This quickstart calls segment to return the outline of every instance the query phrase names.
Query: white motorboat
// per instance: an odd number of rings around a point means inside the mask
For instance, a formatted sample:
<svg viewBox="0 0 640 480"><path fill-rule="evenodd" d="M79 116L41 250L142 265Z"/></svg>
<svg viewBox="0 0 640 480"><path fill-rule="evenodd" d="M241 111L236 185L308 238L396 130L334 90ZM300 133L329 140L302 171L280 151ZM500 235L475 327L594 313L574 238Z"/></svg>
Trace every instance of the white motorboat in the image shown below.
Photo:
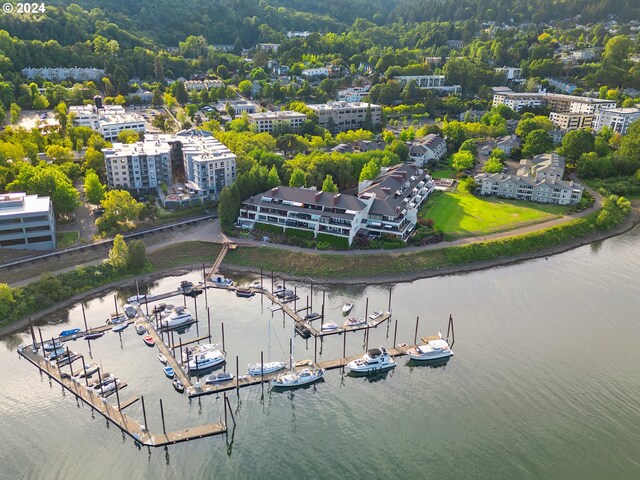
<svg viewBox="0 0 640 480"><path fill-rule="evenodd" d="M187 364L188 369L191 373L208 369L225 362L225 356L220 350L209 350L201 353L197 353L191 358Z"/></svg>
<svg viewBox="0 0 640 480"><path fill-rule="evenodd" d="M217 373L207 376L204 383L208 384L215 384L224 382L232 380L234 377L233 373L227 372L219 372L221 373Z"/></svg>
<svg viewBox="0 0 640 480"><path fill-rule="evenodd" d="M56 340L52 340L54 341L46 342L44 345L44 350L47 351L52 351L58 349L62 347L62 343Z"/></svg>
<svg viewBox="0 0 640 480"><path fill-rule="evenodd" d="M89 365L86 365L82 368L78 374L78 377L81 378L89 377L91 376L99 370L99 365L95 363L93 363Z"/></svg>
<svg viewBox="0 0 640 480"><path fill-rule="evenodd" d="M127 299L127 303L134 304L132 303L137 303L137 304L141 303L146 302L147 295L145 294L138 294L140 295L135 295Z"/></svg>
<svg viewBox="0 0 640 480"><path fill-rule="evenodd" d="M127 319L126 315L122 314L118 314L114 313L110 317L106 322L108 324L114 325L122 323L126 321Z"/></svg>
<svg viewBox="0 0 640 480"><path fill-rule="evenodd" d="M147 333L147 330L145 326L143 325L141 320L137 320L135 323L135 329L138 335L143 335Z"/></svg>
<svg viewBox="0 0 640 480"><path fill-rule="evenodd" d="M441 339L430 340L424 345L417 346L408 350L407 354L410 359L416 361L424 361L441 359L451 357L453 352L446 340L439 338Z"/></svg>
<svg viewBox="0 0 640 480"><path fill-rule="evenodd" d="M385 348L381 347L379 348L369 349L365 355L361 358L350 362L346 365L346 369L350 372L357 373L363 373L378 372L390 369L395 368L396 364L395 360L389 356Z"/></svg>
<svg viewBox="0 0 640 480"><path fill-rule="evenodd" d="M338 329L340 327L334 322L329 322L322 324L321 329L323 331L333 331Z"/></svg>
<svg viewBox="0 0 640 480"><path fill-rule="evenodd" d="M219 344L201 344L197 345L191 346L186 346L182 354L182 362L185 364L193 358L197 354L201 354L208 351L219 350Z"/></svg>
<svg viewBox="0 0 640 480"><path fill-rule="evenodd" d="M300 371L294 371L283 375L279 375L271 381L272 387L277 388L293 388L313 383L323 378L326 369L314 369L306 368Z"/></svg>
<svg viewBox="0 0 640 480"><path fill-rule="evenodd" d="M369 315L369 319L374 320L375 320L382 316L384 312L380 311L374 311Z"/></svg>
<svg viewBox="0 0 640 480"><path fill-rule="evenodd" d="M158 353L157 357L160 362L165 365L167 364L167 359L162 353Z"/></svg>
<svg viewBox="0 0 640 480"><path fill-rule="evenodd" d="M350 301L346 301L348 302L345 302L342 308L342 311L344 315L346 315L351 312L351 311L354 307L354 302Z"/></svg>
<svg viewBox="0 0 640 480"><path fill-rule="evenodd" d="M66 348L62 346L52 351L46 355L46 359L50 361L52 361L61 356L65 354L66 354L67 350Z"/></svg>
<svg viewBox="0 0 640 480"><path fill-rule="evenodd" d="M114 381L111 382L96 389L99 395L103 396L107 396L114 392L116 389L116 387L120 385L120 380L116 377L114 377Z"/></svg>
<svg viewBox="0 0 640 480"><path fill-rule="evenodd" d="M287 365L283 362L268 362L263 364L257 363L248 365L248 374L256 376L259 375L271 373L284 369Z"/></svg>
<svg viewBox="0 0 640 480"><path fill-rule="evenodd" d="M166 317L161 320L161 325L166 328L174 328L192 322L193 318L191 314L187 308L183 306L176 306L170 315Z"/></svg>
<svg viewBox="0 0 640 480"><path fill-rule="evenodd" d="M364 325L367 323L365 318L361 318L351 317L342 325L345 327L356 327Z"/></svg>

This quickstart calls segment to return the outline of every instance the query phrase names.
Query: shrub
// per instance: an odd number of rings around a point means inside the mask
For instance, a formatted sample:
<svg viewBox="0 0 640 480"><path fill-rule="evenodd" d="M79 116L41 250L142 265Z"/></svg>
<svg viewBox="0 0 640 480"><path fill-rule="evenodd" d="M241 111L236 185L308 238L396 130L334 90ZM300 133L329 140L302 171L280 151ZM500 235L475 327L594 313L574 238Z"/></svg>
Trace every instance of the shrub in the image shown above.
<svg viewBox="0 0 640 480"><path fill-rule="evenodd" d="M323 243L327 243L332 246L339 249L348 249L349 247L348 238L341 237L334 235L323 233L318 233L317 238L318 244Z"/></svg>
<svg viewBox="0 0 640 480"><path fill-rule="evenodd" d="M267 224L259 222L254 223L254 229L265 232L276 233L281 233L284 231L283 227L277 225Z"/></svg>
<svg viewBox="0 0 640 480"><path fill-rule="evenodd" d="M286 228L285 233L288 237L296 237L305 239L309 239L313 238L314 234L314 232L309 230L305 230L294 228Z"/></svg>

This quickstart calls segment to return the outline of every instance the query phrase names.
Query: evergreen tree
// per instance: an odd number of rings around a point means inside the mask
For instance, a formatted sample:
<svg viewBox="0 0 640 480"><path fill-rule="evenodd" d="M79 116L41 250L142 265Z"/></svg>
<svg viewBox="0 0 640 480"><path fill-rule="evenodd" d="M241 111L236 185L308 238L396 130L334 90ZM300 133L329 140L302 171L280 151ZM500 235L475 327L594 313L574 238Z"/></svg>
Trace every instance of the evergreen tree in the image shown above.
<svg viewBox="0 0 640 480"><path fill-rule="evenodd" d="M128 247L121 234L117 234L114 238L113 242L113 246L110 250L108 255L109 261L113 268L117 270L123 270L127 266L129 259L129 252Z"/></svg>
<svg viewBox="0 0 640 480"><path fill-rule="evenodd" d="M366 109L365 118L363 124L363 128L364 130L373 131L374 127L372 119L372 114L370 104L368 104Z"/></svg>
<svg viewBox="0 0 640 480"><path fill-rule="evenodd" d="M175 84L175 90L174 92L176 100L182 105L185 105L189 100L189 96L187 91L186 90L184 83L178 80Z"/></svg>
<svg viewBox="0 0 640 480"><path fill-rule="evenodd" d="M230 187L226 187L221 191L218 207L218 213L220 220L222 230L227 231L235 225L241 205L240 193L236 184L235 183Z"/></svg>
<svg viewBox="0 0 640 480"><path fill-rule="evenodd" d="M326 175L322 185L322 191L325 192L333 193L337 193L338 191L337 185L334 183L332 175Z"/></svg>

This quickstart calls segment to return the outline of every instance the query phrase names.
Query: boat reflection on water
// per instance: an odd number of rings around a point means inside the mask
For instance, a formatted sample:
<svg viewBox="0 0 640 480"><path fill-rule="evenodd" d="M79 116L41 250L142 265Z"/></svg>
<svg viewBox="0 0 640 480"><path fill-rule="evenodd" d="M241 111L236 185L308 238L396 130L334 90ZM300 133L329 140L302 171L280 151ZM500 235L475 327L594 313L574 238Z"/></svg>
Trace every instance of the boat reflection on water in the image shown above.
<svg viewBox="0 0 640 480"><path fill-rule="evenodd" d="M347 373L347 376L355 378L361 378L365 379L370 383L375 383L384 380L395 370L390 369L388 370L372 372L366 373L368 372L357 372L351 371Z"/></svg>
<svg viewBox="0 0 640 480"><path fill-rule="evenodd" d="M405 365L410 368L411 372L415 368L421 368L425 367L434 368L438 368L446 366L450 362L451 357L446 357L448 358L444 358L427 361L422 361L408 360Z"/></svg>

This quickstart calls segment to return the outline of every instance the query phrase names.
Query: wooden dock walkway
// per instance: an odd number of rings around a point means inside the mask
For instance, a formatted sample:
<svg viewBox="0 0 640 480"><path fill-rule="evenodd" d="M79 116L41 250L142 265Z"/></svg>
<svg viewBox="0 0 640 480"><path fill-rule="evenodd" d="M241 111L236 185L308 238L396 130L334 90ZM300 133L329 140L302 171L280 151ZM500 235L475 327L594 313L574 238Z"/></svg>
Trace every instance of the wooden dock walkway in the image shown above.
<svg viewBox="0 0 640 480"><path fill-rule="evenodd" d="M225 256L229 249L234 249L237 245L227 242L225 242L219 254L211 268L208 273L205 279L207 281L215 274L216 274Z"/></svg>
<svg viewBox="0 0 640 480"><path fill-rule="evenodd" d="M137 401L137 396L120 405L119 409L97 394L93 389L89 388L80 380L73 378L63 378L60 374L60 370L49 363L29 346L18 348L19 354L68 391L102 415L141 445L158 447L183 442L204 437L222 434L228 432L225 423L216 423L203 425L181 430L159 434L151 434L146 427L124 413L123 410Z"/></svg>

